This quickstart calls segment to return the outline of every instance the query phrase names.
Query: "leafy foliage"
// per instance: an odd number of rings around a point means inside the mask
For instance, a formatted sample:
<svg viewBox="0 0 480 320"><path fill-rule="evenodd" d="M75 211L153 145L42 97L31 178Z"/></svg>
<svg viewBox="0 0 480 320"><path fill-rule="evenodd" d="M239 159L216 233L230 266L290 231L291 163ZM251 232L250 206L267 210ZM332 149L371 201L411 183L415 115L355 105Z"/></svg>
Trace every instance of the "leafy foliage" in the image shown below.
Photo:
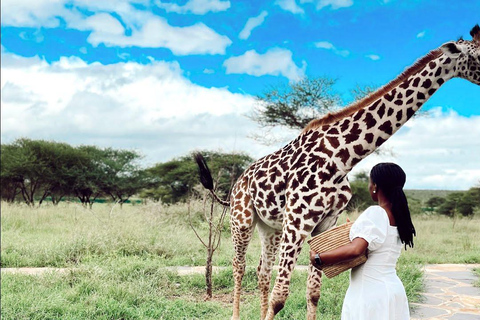
<svg viewBox="0 0 480 320"><path fill-rule="evenodd" d="M198 194L194 187L199 184L198 170L197 165L193 159L193 154L189 154L164 163L158 163L147 171L155 179L153 188L148 189L141 194L142 197L149 197L167 203L173 203L186 200L190 192ZM246 154L227 153L208 151L201 151L210 168L216 184L217 193L221 196L227 196L232 184L254 160Z"/></svg>
<svg viewBox="0 0 480 320"><path fill-rule="evenodd" d="M29 205L35 205L36 200L40 204L49 196L55 205L66 195L77 196L83 204L91 206L94 200L101 195L108 195L115 201L122 203L147 185L148 178L144 170L140 169L136 161L140 158L139 154L133 151L108 149L100 149L94 146L83 146L75 148L65 143L41 140L34 140L22 138L16 140L10 144L2 145L1 160L1 198L12 203L21 195L22 199Z"/></svg>
<svg viewBox="0 0 480 320"><path fill-rule="evenodd" d="M480 188L474 187L465 192L459 192L453 193L448 195L443 203L438 207L437 212L443 215L454 217L458 213L464 216L473 216L475 207L480 207Z"/></svg>
<svg viewBox="0 0 480 320"><path fill-rule="evenodd" d="M334 92L333 86L336 81L328 78L317 77L319 78L305 78L297 83L292 83L288 86L277 85L270 88L262 94L256 97L256 105L252 113L249 117L260 125L260 127L267 131L279 126L285 128L297 130L303 129L310 121L330 112L337 110L340 103L340 96ZM253 137L257 140L269 144L271 139L271 135L267 133L260 134Z"/></svg>
<svg viewBox="0 0 480 320"><path fill-rule="evenodd" d="M353 177L353 181L350 182L352 193L352 197L347 207L347 211L363 211L369 206L375 204L371 198L368 188L369 180L369 175L365 172L359 172Z"/></svg>

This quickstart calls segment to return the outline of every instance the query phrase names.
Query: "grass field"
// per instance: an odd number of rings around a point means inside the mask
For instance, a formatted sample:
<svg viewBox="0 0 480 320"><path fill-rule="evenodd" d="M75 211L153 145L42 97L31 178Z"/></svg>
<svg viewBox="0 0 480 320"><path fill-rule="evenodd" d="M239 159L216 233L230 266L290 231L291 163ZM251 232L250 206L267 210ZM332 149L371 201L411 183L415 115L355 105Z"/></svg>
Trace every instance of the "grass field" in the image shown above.
<svg viewBox="0 0 480 320"><path fill-rule="evenodd" d="M2 274L1 285L1 307L2 319L228 319L231 314L230 297L233 285L230 263L233 252L226 221L221 245L214 257L214 265L228 267L214 276L214 299L204 302L205 284L203 275L179 276L163 267L174 266L204 266L206 252L190 228L187 205L165 206L157 204L113 206L109 204L95 204L92 211L79 205L63 203L56 207L47 205L37 208L2 203L1 226L1 267L52 267L71 268L68 273L52 273L41 276ZM415 301L421 288L421 265L425 263L480 263L480 217L453 220L444 216L414 216L418 233L414 249L403 252L398 265L398 273L404 284L410 301ZM244 281L244 291L241 312L244 319L259 318L259 305L255 271L260 252L259 240L256 235L247 254L247 274ZM348 286L348 273L332 279L325 278L319 308L322 319L338 319L344 294ZM293 277L290 296L278 319L303 319L306 313L305 291L306 273L297 271ZM194 202L191 207L192 224L197 227L201 235L206 235L201 202ZM308 264L307 249L299 257L299 264ZM344 214L339 221L346 220Z"/></svg>

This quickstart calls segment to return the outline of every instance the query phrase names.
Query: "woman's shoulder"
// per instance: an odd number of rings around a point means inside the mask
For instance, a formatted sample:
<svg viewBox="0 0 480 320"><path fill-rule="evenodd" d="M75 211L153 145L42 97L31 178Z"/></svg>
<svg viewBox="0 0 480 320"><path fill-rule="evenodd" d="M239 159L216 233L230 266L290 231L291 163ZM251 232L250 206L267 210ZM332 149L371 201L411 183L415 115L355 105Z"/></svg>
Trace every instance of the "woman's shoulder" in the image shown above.
<svg viewBox="0 0 480 320"><path fill-rule="evenodd" d="M388 215L386 211L381 206L377 205L373 205L369 207L359 216L359 219L366 219L376 221L384 221L388 222Z"/></svg>
<svg viewBox="0 0 480 320"><path fill-rule="evenodd" d="M386 211L381 206L377 205L373 205L369 207L361 214L371 215L386 214Z"/></svg>

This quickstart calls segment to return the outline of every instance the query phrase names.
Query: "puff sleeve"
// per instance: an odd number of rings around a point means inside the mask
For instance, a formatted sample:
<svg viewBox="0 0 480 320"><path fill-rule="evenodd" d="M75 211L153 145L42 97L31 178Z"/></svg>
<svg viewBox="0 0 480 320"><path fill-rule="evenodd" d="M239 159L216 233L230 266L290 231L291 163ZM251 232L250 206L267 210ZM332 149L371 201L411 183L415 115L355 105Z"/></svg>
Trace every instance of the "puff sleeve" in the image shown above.
<svg viewBox="0 0 480 320"><path fill-rule="evenodd" d="M362 213L352 226L349 235L351 241L358 237L365 239L368 243L368 250L373 251L377 249L385 242L387 235L389 222L387 214L384 209L379 206L371 206Z"/></svg>

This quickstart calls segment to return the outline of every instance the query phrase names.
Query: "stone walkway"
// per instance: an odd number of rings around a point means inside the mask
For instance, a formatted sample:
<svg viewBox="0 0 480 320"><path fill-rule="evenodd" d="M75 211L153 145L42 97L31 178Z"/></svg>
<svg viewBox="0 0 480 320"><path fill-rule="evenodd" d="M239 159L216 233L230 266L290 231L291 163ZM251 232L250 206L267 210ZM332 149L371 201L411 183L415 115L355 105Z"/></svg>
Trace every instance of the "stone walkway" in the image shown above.
<svg viewBox="0 0 480 320"><path fill-rule="evenodd" d="M472 270L480 267L479 265L443 264L441 265L427 265L424 270L425 292L423 295L425 300L421 303L411 305L414 309L411 316L411 320L429 319L430 320L442 320L446 319L453 320L480 320L480 288L472 286L474 282L479 280Z"/></svg>

